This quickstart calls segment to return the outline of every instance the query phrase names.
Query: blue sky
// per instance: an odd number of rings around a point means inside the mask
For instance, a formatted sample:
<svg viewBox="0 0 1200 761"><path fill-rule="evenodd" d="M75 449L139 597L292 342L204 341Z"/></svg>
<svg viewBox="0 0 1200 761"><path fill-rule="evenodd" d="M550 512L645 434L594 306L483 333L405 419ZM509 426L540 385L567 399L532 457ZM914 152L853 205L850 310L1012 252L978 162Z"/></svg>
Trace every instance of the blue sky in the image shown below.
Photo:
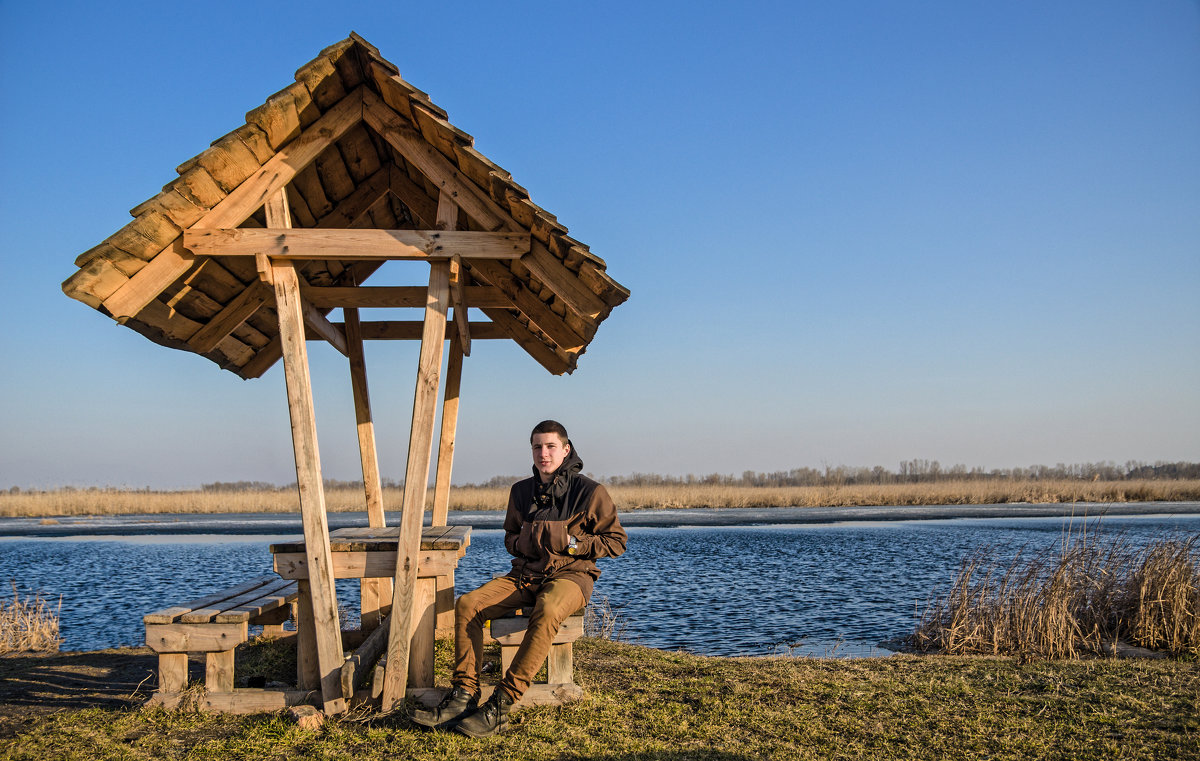
<svg viewBox="0 0 1200 761"><path fill-rule="evenodd" d="M0 0L0 261L0 304L7 328L0 335L0 486L106 485L180 487L218 481L294 479L281 367L247 383L194 355L163 349L60 292L75 257L128 222L128 210L156 193L180 164L232 129L324 47L356 31L376 46L545 207L602 258L633 296L604 323L573 377L552 377L512 344L480 344L465 365L456 482L527 470L526 431L545 416L564 421L592 473L735 473L840 464L889 467L912 457L991 468L1109 460L1200 460L1200 4L1180 0L1155 2L531 3L18 3ZM403 478L417 345L370 344L368 358L384 474ZM310 345L323 468L329 478L359 477L346 361L327 346Z"/></svg>

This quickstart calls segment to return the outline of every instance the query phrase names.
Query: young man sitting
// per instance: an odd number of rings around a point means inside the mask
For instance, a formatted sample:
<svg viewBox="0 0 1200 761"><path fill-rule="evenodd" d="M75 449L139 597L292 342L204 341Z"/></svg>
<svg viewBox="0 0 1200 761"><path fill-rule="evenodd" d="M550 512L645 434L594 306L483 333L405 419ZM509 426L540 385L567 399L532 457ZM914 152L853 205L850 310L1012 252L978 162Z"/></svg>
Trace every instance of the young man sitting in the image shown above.
<svg viewBox="0 0 1200 761"><path fill-rule="evenodd" d="M583 464L560 422L549 420L539 423L531 433L534 476L512 485L504 525L506 550L514 556L511 572L459 597L455 611L455 668L451 690L435 709L413 711L412 721L428 727L451 727L472 737L484 737L505 730L510 707L522 696L545 659L562 620L585 607L600 572L594 559L622 555L628 540L613 503L603 485L581 475ZM487 702L479 706L479 666L482 655L484 622L503 616L520 607L529 617L526 632L512 664Z"/></svg>

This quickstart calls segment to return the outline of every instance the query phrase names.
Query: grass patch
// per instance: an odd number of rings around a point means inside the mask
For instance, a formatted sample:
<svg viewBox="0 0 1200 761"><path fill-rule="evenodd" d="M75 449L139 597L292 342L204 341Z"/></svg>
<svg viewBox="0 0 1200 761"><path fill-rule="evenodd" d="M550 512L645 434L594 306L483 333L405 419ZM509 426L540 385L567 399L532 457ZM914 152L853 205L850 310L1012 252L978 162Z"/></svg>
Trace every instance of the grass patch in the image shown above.
<svg viewBox="0 0 1200 761"><path fill-rule="evenodd" d="M0 599L0 654L19 652L57 652L63 639L59 635L59 611L61 599L57 608L53 608L40 594L21 599L14 581L13 586L13 598L9 600Z"/></svg>
<svg viewBox="0 0 1200 761"><path fill-rule="evenodd" d="M160 709L76 710L42 714L7 735L0 723L0 759L188 758L471 759L629 759L733 761L737 759L901 758L1193 758L1200 754L1200 663L1171 661L1086 660L1021 662L1006 658L942 656L896 656L880 659L712 658L587 638L576 642L576 674L589 696L575 704L519 710L510 733L482 741L416 729L398 715L330 721L317 732L304 732L277 715L231 716L167 712Z"/></svg>
<svg viewBox="0 0 1200 761"><path fill-rule="evenodd" d="M1200 656L1200 537L1158 540L1143 548L1134 548L1119 538L1108 541L1097 530L1066 537L1061 548L1015 559L1004 568L986 548L966 560L949 592L931 601L910 641L917 649L952 654L1006 654L1050 658L1068 658L1108 652L1119 642L1179 655Z"/></svg>

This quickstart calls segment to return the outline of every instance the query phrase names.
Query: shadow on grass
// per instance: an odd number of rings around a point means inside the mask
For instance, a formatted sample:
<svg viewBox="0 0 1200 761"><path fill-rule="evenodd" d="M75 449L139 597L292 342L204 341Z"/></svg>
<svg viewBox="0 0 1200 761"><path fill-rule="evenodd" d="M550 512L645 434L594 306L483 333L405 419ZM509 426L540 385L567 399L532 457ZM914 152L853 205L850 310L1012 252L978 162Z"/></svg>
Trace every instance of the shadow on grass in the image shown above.
<svg viewBox="0 0 1200 761"><path fill-rule="evenodd" d="M145 648L75 653L22 653L0 656L0 720L43 712L89 708L119 709L141 704L152 694L156 685L157 655Z"/></svg>

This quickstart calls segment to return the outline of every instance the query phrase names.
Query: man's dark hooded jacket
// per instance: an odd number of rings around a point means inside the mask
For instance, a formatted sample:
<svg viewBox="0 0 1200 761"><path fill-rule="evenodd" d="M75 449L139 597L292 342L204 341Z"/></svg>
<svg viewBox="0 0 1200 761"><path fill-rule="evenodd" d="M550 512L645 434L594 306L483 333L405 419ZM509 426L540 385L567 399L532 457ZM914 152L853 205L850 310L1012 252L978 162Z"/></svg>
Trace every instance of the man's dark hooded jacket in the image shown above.
<svg viewBox="0 0 1200 761"><path fill-rule="evenodd" d="M626 550L627 536L619 521L615 507L604 486L580 474L583 464L572 444L569 454L550 482L543 483L535 466L533 477L512 485L504 524L506 549L514 556L510 575L535 582L566 578L578 584L587 600L600 573L594 560L601 557L617 557ZM576 537L576 555L568 554L569 537Z"/></svg>

